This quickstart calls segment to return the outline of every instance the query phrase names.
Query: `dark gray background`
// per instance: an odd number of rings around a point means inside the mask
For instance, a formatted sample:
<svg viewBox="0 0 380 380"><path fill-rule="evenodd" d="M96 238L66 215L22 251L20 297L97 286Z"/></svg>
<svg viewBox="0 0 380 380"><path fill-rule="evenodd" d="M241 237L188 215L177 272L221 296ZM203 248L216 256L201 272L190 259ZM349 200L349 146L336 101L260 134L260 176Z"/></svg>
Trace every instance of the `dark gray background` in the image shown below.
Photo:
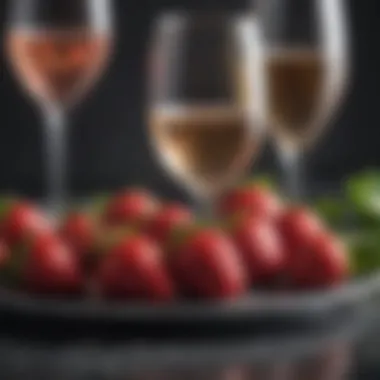
<svg viewBox="0 0 380 380"><path fill-rule="evenodd" d="M70 185L74 194L83 194L115 188L128 184L141 184L149 186L166 195L182 197L183 193L171 180L165 177L148 149L143 118L143 111L145 58L150 25L158 11L175 6L189 7L245 8L244 2L236 0L180 0L176 1L154 0L119 0L115 2L117 20L117 51L107 74L97 87L95 92L82 103L71 115L70 142ZM350 95L333 126L307 159L310 179L340 181L349 173L364 167L375 166L380 163L378 112L380 108L378 90L380 82L380 56L378 52L380 44L380 2L376 0L350 0L350 9L354 68ZM39 196L44 194L44 183L41 138L41 124L37 110L22 93L12 77L2 55L0 64L2 73L0 89L0 191L11 190L32 196ZM272 169L275 165L272 152L267 151L251 172L261 169ZM5 1L1 0L0 13L4 18Z"/></svg>

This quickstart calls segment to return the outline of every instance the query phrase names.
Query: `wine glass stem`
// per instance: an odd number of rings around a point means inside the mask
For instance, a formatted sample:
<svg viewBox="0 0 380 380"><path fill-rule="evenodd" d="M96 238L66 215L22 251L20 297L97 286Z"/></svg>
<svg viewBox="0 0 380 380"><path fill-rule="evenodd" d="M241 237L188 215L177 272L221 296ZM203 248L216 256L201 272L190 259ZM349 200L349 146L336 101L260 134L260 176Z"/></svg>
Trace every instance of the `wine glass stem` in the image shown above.
<svg viewBox="0 0 380 380"><path fill-rule="evenodd" d="M284 172L285 180L285 189L289 198L294 201L302 201L305 195L305 178L303 170L302 154L296 150L291 152L281 152L280 157Z"/></svg>
<svg viewBox="0 0 380 380"><path fill-rule="evenodd" d="M47 202L48 212L54 217L58 217L63 211L65 207L67 193L66 170L67 172L66 151L66 119L64 111L57 107L49 107L45 113L45 123L44 134L45 154L44 159L46 163Z"/></svg>
<svg viewBox="0 0 380 380"><path fill-rule="evenodd" d="M199 214L201 218L202 218L206 221L211 221L215 216L215 204L213 200L211 199L205 199L201 204L201 208Z"/></svg>
<svg viewBox="0 0 380 380"><path fill-rule="evenodd" d="M196 214L201 220L206 221L210 221L214 216L215 208L215 200L210 193L203 191L199 191L199 189L194 190L194 187L191 192L193 201L193 208Z"/></svg>

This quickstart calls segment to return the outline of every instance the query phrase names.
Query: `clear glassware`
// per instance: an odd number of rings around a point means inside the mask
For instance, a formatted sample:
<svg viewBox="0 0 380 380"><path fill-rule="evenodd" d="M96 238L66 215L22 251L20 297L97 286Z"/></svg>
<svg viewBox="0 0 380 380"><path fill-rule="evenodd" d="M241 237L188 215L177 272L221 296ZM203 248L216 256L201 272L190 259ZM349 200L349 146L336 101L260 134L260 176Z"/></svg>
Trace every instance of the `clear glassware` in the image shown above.
<svg viewBox="0 0 380 380"><path fill-rule="evenodd" d="M45 154L47 185L47 209L54 216L60 213L64 207L67 195L66 170L66 145L67 111L80 100L91 88L103 72L110 56L113 32L110 0L11 0L7 22L6 45L7 54L11 65L22 86L41 108L44 121Z"/></svg>
<svg viewBox="0 0 380 380"><path fill-rule="evenodd" d="M340 104L345 93L349 71L348 42L348 30L346 18L345 0L256 0L256 12L261 21L265 51L265 62L268 85L267 93L268 121L285 173L289 195L296 199L301 198L304 192L302 166L302 156L321 134Z"/></svg>
<svg viewBox="0 0 380 380"><path fill-rule="evenodd" d="M149 132L154 150L163 166L194 195L209 216L212 211L212 205L224 190L238 179L249 168L252 161L258 156L264 131L263 125L265 106L261 92L265 90L259 29L253 18L221 13L203 12L194 12L188 13L174 12L165 14L158 18L152 33L149 80L149 101L148 106Z"/></svg>

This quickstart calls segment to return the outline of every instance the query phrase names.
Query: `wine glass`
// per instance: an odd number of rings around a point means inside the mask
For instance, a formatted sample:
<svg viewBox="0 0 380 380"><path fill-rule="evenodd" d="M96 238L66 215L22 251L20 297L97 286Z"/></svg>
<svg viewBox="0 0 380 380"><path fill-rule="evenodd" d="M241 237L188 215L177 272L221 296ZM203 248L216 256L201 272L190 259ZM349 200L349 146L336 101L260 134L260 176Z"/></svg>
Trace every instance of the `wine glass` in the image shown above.
<svg viewBox="0 0 380 380"><path fill-rule="evenodd" d="M261 92L265 90L259 29L253 18L221 13L203 12L169 12L158 18L153 30L151 48L149 94L149 131L153 148L164 167L195 196L209 216L217 199L226 188L234 183L249 167L252 160L258 156L263 134L265 104Z"/></svg>
<svg viewBox="0 0 380 380"><path fill-rule="evenodd" d="M112 41L112 24L110 0L11 0L6 37L6 47L10 63L20 82L27 92L39 105L44 119L45 154L48 194L47 207L52 216L56 216L64 209L66 198L66 143L67 111L81 99L103 72L110 54Z"/></svg>
<svg viewBox="0 0 380 380"><path fill-rule="evenodd" d="M261 22L265 51L265 61L267 84L267 95L268 119L281 162L284 167L289 195L295 199L301 198L304 192L301 157L321 133L342 100L346 87L349 69L347 28L344 0L256 0L256 11Z"/></svg>

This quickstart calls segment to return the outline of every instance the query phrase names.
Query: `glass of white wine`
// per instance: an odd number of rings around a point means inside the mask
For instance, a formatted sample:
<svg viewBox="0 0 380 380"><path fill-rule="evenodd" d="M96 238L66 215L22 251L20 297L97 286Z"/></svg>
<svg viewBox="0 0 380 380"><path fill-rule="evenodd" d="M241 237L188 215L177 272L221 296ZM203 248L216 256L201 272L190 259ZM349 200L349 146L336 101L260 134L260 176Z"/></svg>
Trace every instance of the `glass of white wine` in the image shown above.
<svg viewBox="0 0 380 380"><path fill-rule="evenodd" d="M266 75L268 86L267 90L268 122L285 172L287 187L290 197L298 199L304 196L302 165L301 159L306 150L316 141L341 102L345 93L349 70L348 45L348 30L346 20L345 0L256 0L256 12L261 22L265 52Z"/></svg>
<svg viewBox="0 0 380 380"><path fill-rule="evenodd" d="M206 211L212 211L214 203L224 190L235 182L247 170L254 159L258 156L263 136L264 115L265 107L262 92L265 87L264 82L260 36L257 24L253 18L221 13L199 12L186 13L172 12L159 17L154 27L152 37L150 63L148 112L149 116L149 132L154 150L163 166L200 201Z"/></svg>

